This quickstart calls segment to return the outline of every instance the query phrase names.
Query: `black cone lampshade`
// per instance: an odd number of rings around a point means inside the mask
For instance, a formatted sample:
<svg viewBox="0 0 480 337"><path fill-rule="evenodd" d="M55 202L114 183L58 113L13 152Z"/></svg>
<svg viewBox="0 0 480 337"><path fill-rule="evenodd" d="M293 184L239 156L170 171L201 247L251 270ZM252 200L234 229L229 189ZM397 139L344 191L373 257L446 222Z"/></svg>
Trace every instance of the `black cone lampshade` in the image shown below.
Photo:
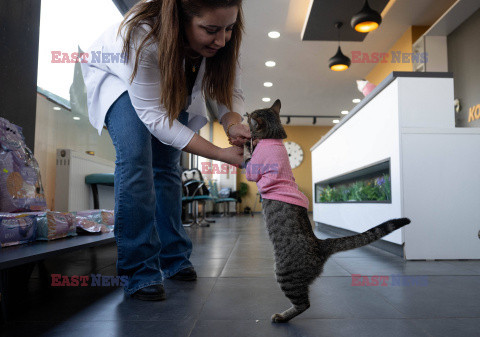
<svg viewBox="0 0 480 337"><path fill-rule="evenodd" d="M334 27L338 29L338 38L339 44L337 52L334 56L329 59L329 68L334 71L342 71L346 70L350 67L351 63L351 62L350 58L349 58L342 53L340 46L340 29L343 25L343 23L341 22L336 22Z"/></svg>
<svg viewBox="0 0 480 337"><path fill-rule="evenodd" d="M365 4L361 11L352 17L351 22L351 26L357 31L363 33L367 33L374 30L378 28L382 21L381 15L376 11L369 7L368 0L365 0Z"/></svg>
<svg viewBox="0 0 480 337"><path fill-rule="evenodd" d="M334 71L342 71L346 70L350 67L351 63L351 62L350 58L349 58L342 53L340 46L339 45L337 52L334 56L329 59L329 68Z"/></svg>

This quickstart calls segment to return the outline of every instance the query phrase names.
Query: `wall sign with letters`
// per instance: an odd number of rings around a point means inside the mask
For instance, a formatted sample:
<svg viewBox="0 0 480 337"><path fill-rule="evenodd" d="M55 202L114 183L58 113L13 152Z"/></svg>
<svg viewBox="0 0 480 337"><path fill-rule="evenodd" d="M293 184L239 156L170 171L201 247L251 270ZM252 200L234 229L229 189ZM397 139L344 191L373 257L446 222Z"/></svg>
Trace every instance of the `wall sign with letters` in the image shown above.
<svg viewBox="0 0 480 337"><path fill-rule="evenodd" d="M476 120L480 119L480 104L477 104L477 105L470 108L469 107L468 119L468 123L469 123Z"/></svg>

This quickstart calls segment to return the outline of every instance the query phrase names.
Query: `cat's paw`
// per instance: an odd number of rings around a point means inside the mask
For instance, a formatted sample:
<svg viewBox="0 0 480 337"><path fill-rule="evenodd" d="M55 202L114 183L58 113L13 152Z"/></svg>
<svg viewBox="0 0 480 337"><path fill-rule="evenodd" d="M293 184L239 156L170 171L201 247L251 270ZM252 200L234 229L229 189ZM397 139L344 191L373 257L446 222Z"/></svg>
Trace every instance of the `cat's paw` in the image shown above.
<svg viewBox="0 0 480 337"><path fill-rule="evenodd" d="M274 314L271 318L271 321L274 323L283 323L288 322L288 318L287 320L283 315L276 313L278 314Z"/></svg>

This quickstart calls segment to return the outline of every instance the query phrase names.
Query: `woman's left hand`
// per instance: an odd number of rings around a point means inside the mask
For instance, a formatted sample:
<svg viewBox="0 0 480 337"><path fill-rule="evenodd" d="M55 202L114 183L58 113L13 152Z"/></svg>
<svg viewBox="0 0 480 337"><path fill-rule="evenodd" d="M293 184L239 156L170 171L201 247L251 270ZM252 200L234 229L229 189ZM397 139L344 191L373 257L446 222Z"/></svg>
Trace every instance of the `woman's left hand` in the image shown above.
<svg viewBox="0 0 480 337"><path fill-rule="evenodd" d="M231 145L235 145L241 147L243 147L246 142L251 139L251 133L249 128L247 125L238 123L230 127L229 132L230 135Z"/></svg>

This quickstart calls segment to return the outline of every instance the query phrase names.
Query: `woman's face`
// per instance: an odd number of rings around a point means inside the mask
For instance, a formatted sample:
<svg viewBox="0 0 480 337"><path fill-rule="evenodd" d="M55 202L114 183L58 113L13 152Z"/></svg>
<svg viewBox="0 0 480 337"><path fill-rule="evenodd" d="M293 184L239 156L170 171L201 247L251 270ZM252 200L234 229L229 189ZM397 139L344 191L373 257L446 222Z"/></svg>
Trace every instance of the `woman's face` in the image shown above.
<svg viewBox="0 0 480 337"><path fill-rule="evenodd" d="M205 57L211 57L215 55L219 49L224 47L231 38L233 28L236 22L238 13L238 6L233 6L231 7L211 9L206 9L202 11L202 15L198 17L193 17L191 21L187 23L185 29L188 42L190 48L197 53Z"/></svg>

